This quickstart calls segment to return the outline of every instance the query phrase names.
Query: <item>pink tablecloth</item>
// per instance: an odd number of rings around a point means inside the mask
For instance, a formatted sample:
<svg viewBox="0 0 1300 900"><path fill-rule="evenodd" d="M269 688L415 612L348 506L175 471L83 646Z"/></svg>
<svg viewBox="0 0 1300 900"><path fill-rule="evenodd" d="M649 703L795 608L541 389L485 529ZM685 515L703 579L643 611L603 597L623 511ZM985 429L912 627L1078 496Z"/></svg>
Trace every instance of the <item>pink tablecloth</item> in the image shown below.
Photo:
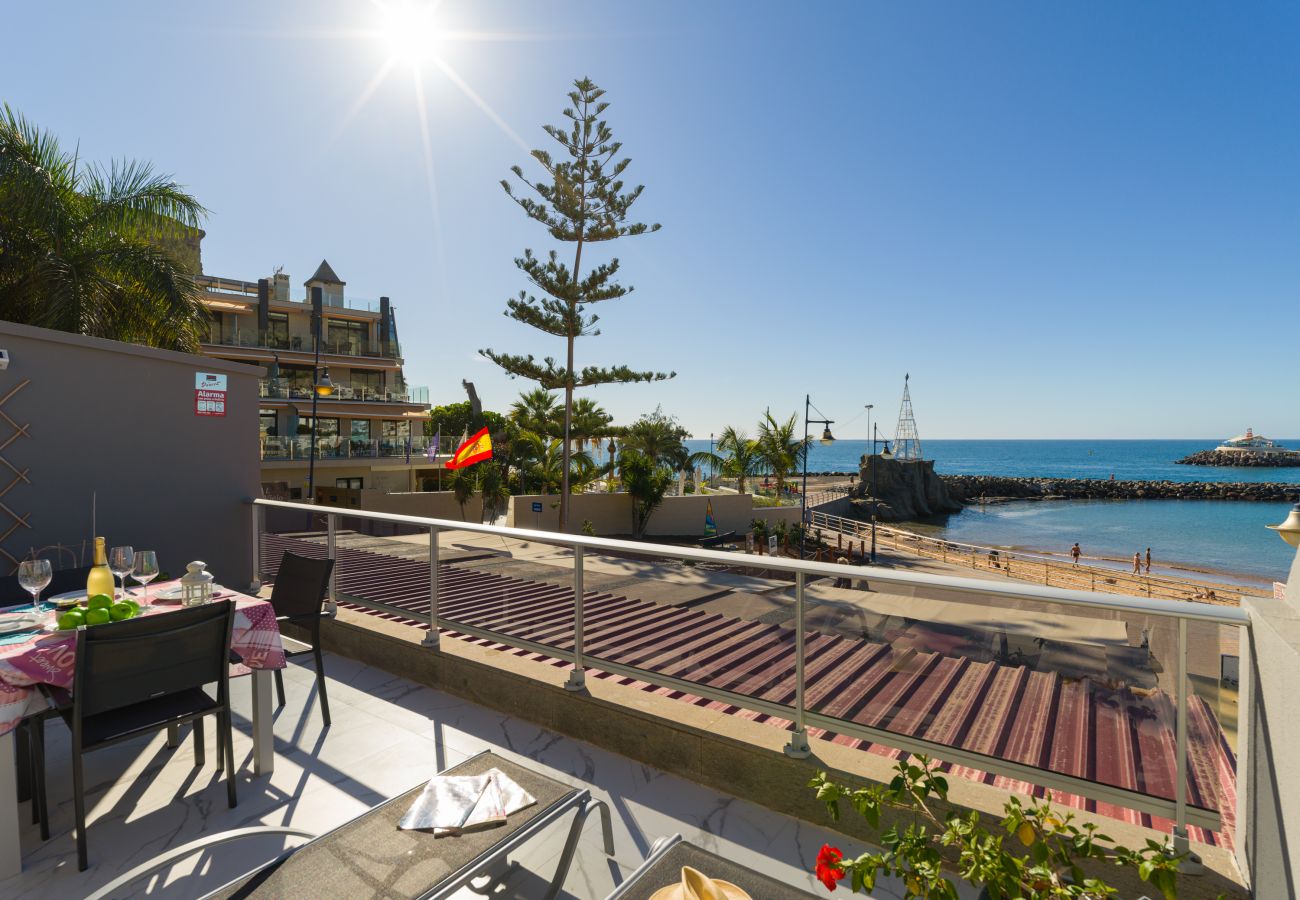
<svg viewBox="0 0 1300 900"><path fill-rule="evenodd" d="M25 642L0 647L0 735L9 732L26 716L43 708L44 702L35 684L44 683L71 689L75 657L76 631L35 634ZM286 667L286 660L274 611L267 601L222 589L217 598L232 598L236 601L231 647L244 661L244 666L232 666L232 675L245 674L248 669L278 669ZM180 608L177 604L158 604L147 608L147 615L164 614ZM150 591L151 596L167 585L153 585Z"/></svg>

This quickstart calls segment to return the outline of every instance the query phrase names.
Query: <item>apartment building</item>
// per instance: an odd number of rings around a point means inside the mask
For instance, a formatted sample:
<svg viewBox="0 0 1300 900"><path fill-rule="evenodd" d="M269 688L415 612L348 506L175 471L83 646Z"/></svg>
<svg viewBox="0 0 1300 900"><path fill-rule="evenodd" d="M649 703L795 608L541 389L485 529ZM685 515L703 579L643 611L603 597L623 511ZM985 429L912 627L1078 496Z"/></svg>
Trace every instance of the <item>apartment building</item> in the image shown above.
<svg viewBox="0 0 1300 900"><path fill-rule="evenodd" d="M202 353L217 358L261 365L268 370L260 385L261 399L259 433L264 493L269 497L307 498L311 451L313 393L317 393L315 490L374 488L389 491L417 490L442 467L428 458L424 427L429 407L428 388L409 386L405 379L395 311L387 296L372 300L347 295L345 283L324 259L294 298L288 275L280 271L254 282L202 275L196 277L213 320ZM318 333L321 373L327 372L334 389L325 396L313 390Z"/></svg>

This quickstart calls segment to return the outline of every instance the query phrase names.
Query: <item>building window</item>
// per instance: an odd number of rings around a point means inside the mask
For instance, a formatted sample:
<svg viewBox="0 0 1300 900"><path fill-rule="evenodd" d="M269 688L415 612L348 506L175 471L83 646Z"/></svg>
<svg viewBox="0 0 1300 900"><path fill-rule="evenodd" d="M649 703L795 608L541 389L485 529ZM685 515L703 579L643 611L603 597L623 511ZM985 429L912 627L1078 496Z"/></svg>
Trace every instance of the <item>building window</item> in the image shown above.
<svg viewBox="0 0 1300 900"><path fill-rule="evenodd" d="M262 437L274 437L278 436L277 415L275 409L259 409L259 424L260 432Z"/></svg>
<svg viewBox="0 0 1300 900"><path fill-rule="evenodd" d="M352 446L351 451L353 456L371 456L371 421L362 419L352 419L350 427L350 438Z"/></svg>
<svg viewBox="0 0 1300 900"><path fill-rule="evenodd" d="M329 352L356 355L360 355L368 350L368 325L364 323L339 320L327 320L327 347Z"/></svg>
<svg viewBox="0 0 1300 900"><path fill-rule="evenodd" d="M410 421L383 421L382 426L382 432L385 439L395 440L400 439L404 441L406 437L410 434Z"/></svg>
<svg viewBox="0 0 1300 900"><path fill-rule="evenodd" d="M289 349L289 326L288 315L283 313L269 313L268 318L267 335L267 346L276 349Z"/></svg>
<svg viewBox="0 0 1300 900"><path fill-rule="evenodd" d="M363 487L363 478L359 477L353 477L349 478L336 478L336 489L342 489L361 490Z"/></svg>
<svg viewBox="0 0 1300 900"><path fill-rule="evenodd" d="M383 375L380 371L370 370L353 369L350 376L351 384L354 390L362 389L373 394L383 391Z"/></svg>

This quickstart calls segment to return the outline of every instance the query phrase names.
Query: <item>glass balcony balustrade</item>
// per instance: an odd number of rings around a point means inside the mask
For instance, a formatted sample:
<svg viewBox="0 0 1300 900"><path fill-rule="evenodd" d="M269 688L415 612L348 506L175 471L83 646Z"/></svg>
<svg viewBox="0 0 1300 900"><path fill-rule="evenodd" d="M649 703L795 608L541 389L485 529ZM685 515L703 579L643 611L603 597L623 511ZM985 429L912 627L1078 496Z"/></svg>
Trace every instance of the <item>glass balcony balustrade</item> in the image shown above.
<svg viewBox="0 0 1300 900"><path fill-rule="evenodd" d="M260 334L256 331L241 331L230 334L210 334L202 341L208 345L253 348L310 353L314 350L310 336L294 335ZM341 339L322 339L321 353L362 358L402 359L399 341L390 341L386 347L379 342L358 338Z"/></svg>
<svg viewBox="0 0 1300 900"><path fill-rule="evenodd" d="M408 452L406 438L383 438L364 440L322 435L317 438L317 459L396 459L405 458ZM311 444L310 434L290 437L262 436L261 441L261 457L264 461L287 460L298 460L305 461L310 458ZM411 437L409 452L413 462L427 459L427 449L431 439L422 434Z"/></svg>
<svg viewBox="0 0 1300 900"><path fill-rule="evenodd" d="M334 391L327 399L334 401L365 401L370 402L427 404L429 395L427 387L374 388L369 386L350 384L344 381L334 380ZM279 378L275 379L259 379L260 397L264 399L309 400L313 397L310 385Z"/></svg>

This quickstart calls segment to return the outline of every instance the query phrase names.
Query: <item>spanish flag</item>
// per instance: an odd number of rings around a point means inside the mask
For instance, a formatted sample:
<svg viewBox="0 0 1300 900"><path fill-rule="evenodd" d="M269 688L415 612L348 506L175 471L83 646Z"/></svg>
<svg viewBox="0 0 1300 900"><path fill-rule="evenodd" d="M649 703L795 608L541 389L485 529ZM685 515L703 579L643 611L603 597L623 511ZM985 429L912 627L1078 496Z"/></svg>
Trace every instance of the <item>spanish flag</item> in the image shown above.
<svg viewBox="0 0 1300 900"><path fill-rule="evenodd" d="M492 445L488 428L485 427L467 440L456 450L452 458L446 464L446 469L456 469L463 468L492 457Z"/></svg>

